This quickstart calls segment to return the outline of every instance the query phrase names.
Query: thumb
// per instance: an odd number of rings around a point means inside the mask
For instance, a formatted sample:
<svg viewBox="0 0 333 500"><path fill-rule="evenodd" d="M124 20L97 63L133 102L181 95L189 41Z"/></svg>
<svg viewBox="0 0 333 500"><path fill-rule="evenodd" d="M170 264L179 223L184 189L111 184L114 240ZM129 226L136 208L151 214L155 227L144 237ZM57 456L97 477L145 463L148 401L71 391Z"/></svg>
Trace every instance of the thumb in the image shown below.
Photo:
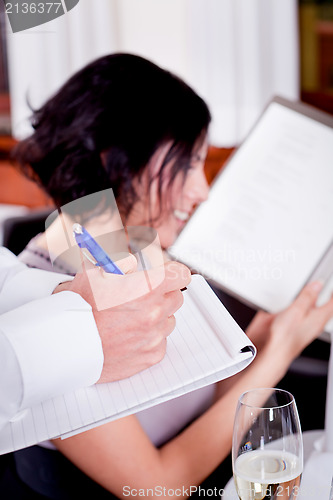
<svg viewBox="0 0 333 500"><path fill-rule="evenodd" d="M303 314L307 314L315 305L319 294L324 284L320 281L316 281L307 284L303 289L295 300L293 304L290 308L297 308L303 312Z"/></svg>
<svg viewBox="0 0 333 500"><path fill-rule="evenodd" d="M134 255L129 253L126 257L120 260L116 261L117 266L119 267L124 274L128 274L133 273L137 270L137 261Z"/></svg>

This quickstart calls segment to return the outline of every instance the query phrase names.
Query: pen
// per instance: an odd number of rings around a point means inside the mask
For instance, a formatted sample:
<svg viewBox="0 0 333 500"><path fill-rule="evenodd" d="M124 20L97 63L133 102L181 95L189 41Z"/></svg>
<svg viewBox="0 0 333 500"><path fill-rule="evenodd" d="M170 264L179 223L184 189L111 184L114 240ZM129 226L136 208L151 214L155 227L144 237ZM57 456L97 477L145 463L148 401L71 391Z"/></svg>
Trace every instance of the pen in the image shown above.
<svg viewBox="0 0 333 500"><path fill-rule="evenodd" d="M76 242L81 249L87 249L96 262L95 261L95 265L100 266L105 272L115 274L124 274L116 265L108 255L103 249L88 232L81 224L75 223L73 226L73 232Z"/></svg>

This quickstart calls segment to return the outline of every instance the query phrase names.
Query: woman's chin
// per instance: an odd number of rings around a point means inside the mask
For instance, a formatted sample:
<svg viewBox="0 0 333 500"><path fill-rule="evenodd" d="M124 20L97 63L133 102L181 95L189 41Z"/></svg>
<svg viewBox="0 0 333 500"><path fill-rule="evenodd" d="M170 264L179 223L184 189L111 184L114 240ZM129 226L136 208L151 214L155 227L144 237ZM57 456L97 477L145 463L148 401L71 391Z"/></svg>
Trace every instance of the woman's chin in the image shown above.
<svg viewBox="0 0 333 500"><path fill-rule="evenodd" d="M173 245L178 235L178 232L173 231L169 231L169 233L167 234L159 234L160 241L161 247L165 250L169 248L169 247Z"/></svg>
<svg viewBox="0 0 333 500"><path fill-rule="evenodd" d="M170 217L166 222L162 224L158 227L156 227L159 237L160 243L163 249L166 249L174 244L178 236L184 227L187 221L182 221L174 217Z"/></svg>

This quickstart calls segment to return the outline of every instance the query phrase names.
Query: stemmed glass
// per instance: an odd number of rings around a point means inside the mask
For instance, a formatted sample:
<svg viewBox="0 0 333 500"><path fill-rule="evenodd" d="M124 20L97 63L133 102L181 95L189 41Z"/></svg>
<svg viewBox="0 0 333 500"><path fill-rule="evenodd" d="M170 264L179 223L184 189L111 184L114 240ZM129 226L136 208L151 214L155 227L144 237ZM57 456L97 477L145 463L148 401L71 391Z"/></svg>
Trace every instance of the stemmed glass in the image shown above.
<svg viewBox="0 0 333 500"><path fill-rule="evenodd" d="M289 500L297 498L303 467L303 445L299 418L294 398L289 392L279 389L267 388L252 390L244 393L239 400L235 417L232 453L233 474L237 492L240 500Z"/></svg>

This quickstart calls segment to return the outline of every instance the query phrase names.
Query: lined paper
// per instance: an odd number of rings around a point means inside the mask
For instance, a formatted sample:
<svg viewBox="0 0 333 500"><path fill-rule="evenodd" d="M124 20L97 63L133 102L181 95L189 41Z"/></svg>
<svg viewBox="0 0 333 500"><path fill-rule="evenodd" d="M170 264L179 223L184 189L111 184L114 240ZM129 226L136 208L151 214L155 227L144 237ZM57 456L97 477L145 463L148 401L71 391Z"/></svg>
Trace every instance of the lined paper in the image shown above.
<svg viewBox="0 0 333 500"><path fill-rule="evenodd" d="M246 367L254 358L255 348L221 303L209 286L201 276L193 276L192 281L184 293L184 305L176 314L176 328L168 338L166 357L158 364L133 376L121 381L91 386L44 402L30 409L25 410L0 432L0 452L5 453L35 444L42 441L60 436L64 438L96 426L142 410L231 376ZM244 353L239 352L247 345L251 349Z"/></svg>

